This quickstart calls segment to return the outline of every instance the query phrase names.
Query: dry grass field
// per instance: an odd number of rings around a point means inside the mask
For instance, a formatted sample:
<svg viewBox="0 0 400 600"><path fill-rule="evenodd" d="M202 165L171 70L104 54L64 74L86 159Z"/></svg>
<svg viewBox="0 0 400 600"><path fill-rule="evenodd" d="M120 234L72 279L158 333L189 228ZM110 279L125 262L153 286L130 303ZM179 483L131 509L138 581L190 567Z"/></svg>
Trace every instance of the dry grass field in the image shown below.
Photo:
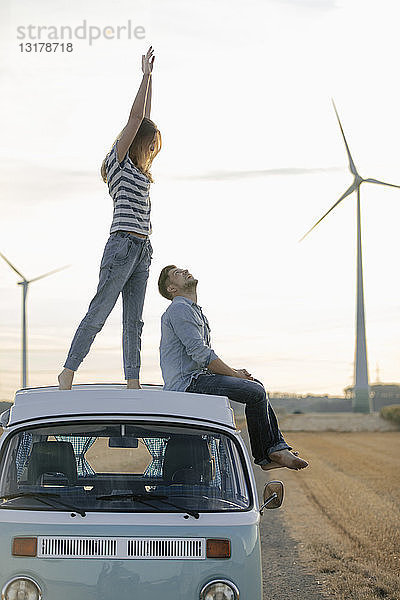
<svg viewBox="0 0 400 600"><path fill-rule="evenodd" d="M286 496L282 511L291 534L297 540L301 559L308 569L321 583L325 593L336 600L370 600L374 599L400 600L400 432L361 432L349 433L327 432L291 432L285 434L286 440L310 462L309 468L300 472L294 472L284 469L272 472L271 478L280 478L285 482Z"/></svg>
<svg viewBox="0 0 400 600"><path fill-rule="evenodd" d="M115 472L122 473L143 473L146 468L152 461L152 456L140 439L138 448L128 449L130 448L108 448L108 439L99 437L86 454L86 459L96 472L106 472L111 473Z"/></svg>
<svg viewBox="0 0 400 600"><path fill-rule="evenodd" d="M295 414L278 414L279 421L281 430L286 432L303 431L315 431L319 432L323 431L342 432L375 432L398 431L400 426L392 422L384 419L376 412L370 414L352 413L317 413Z"/></svg>

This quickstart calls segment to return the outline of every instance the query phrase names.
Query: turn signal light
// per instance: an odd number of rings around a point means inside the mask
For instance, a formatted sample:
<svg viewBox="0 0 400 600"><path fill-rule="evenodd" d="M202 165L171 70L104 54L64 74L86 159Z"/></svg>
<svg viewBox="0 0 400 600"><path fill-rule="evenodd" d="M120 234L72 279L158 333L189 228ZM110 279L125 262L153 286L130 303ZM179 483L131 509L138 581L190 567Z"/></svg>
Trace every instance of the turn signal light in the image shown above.
<svg viewBox="0 0 400 600"><path fill-rule="evenodd" d="M206 539L206 554L207 558L219 558L226 559L231 557L231 547L229 539Z"/></svg>
<svg viewBox="0 0 400 600"><path fill-rule="evenodd" d="M37 556L37 538L35 537L27 538L29 537L17 537L13 539L12 548L12 556Z"/></svg>

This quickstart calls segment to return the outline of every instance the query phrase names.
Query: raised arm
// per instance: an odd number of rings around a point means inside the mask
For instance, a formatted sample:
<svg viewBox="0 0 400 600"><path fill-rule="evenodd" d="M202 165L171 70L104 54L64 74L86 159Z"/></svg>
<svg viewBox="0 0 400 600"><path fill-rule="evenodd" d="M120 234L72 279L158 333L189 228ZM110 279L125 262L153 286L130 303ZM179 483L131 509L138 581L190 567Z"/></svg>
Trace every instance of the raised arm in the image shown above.
<svg viewBox="0 0 400 600"><path fill-rule="evenodd" d="M146 100L151 83L152 70L154 61L154 51L150 45L150 47L147 54L142 56L142 65L143 77L131 109L127 124L122 131L122 133L117 143L117 151L118 161L122 162L139 128L145 114L146 104Z"/></svg>
<svg viewBox="0 0 400 600"><path fill-rule="evenodd" d="M152 90L152 77L150 77L149 82L147 95L146 99L145 110L145 114L144 116L150 119L151 106Z"/></svg>

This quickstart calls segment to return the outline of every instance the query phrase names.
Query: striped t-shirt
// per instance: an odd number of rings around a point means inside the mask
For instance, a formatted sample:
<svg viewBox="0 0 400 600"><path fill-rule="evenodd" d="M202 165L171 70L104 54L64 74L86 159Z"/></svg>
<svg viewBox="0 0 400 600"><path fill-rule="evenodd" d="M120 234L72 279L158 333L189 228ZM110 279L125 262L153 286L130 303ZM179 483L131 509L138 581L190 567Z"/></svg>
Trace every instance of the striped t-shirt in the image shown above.
<svg viewBox="0 0 400 600"><path fill-rule="evenodd" d="M129 156L129 150L126 154L122 162L118 162L116 147L117 143L116 141L106 158L105 165L108 188L114 204L113 220L110 230L110 234L118 230L129 231L149 235L152 233L152 229L150 217L151 205L149 194L150 182L148 178L135 166Z"/></svg>

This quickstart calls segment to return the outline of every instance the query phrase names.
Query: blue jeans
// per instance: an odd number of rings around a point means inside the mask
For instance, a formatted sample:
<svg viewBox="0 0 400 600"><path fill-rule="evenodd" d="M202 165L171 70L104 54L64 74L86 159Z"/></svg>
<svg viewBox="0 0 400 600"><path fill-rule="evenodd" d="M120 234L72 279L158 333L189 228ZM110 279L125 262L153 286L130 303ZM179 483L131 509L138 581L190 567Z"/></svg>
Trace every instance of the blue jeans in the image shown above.
<svg viewBox="0 0 400 600"><path fill-rule="evenodd" d="M231 376L220 375L219 374L202 374L193 379L185 391L188 392L227 396L231 400L244 404L251 449L255 464L262 465L271 462L268 454L279 450L292 448L285 441L280 431L274 411L269 402L268 395L261 382L242 379Z"/></svg>
<svg viewBox="0 0 400 600"><path fill-rule="evenodd" d="M111 234L106 244L100 266L99 281L96 294L90 303L87 313L79 325L72 342L64 367L76 371L87 354L96 335L102 328L122 290L123 310L123 349L124 371L126 379L135 379L139 378L140 363L141 335L143 326L142 315L144 300L152 255L152 247L148 238L142 238L121 230Z"/></svg>

